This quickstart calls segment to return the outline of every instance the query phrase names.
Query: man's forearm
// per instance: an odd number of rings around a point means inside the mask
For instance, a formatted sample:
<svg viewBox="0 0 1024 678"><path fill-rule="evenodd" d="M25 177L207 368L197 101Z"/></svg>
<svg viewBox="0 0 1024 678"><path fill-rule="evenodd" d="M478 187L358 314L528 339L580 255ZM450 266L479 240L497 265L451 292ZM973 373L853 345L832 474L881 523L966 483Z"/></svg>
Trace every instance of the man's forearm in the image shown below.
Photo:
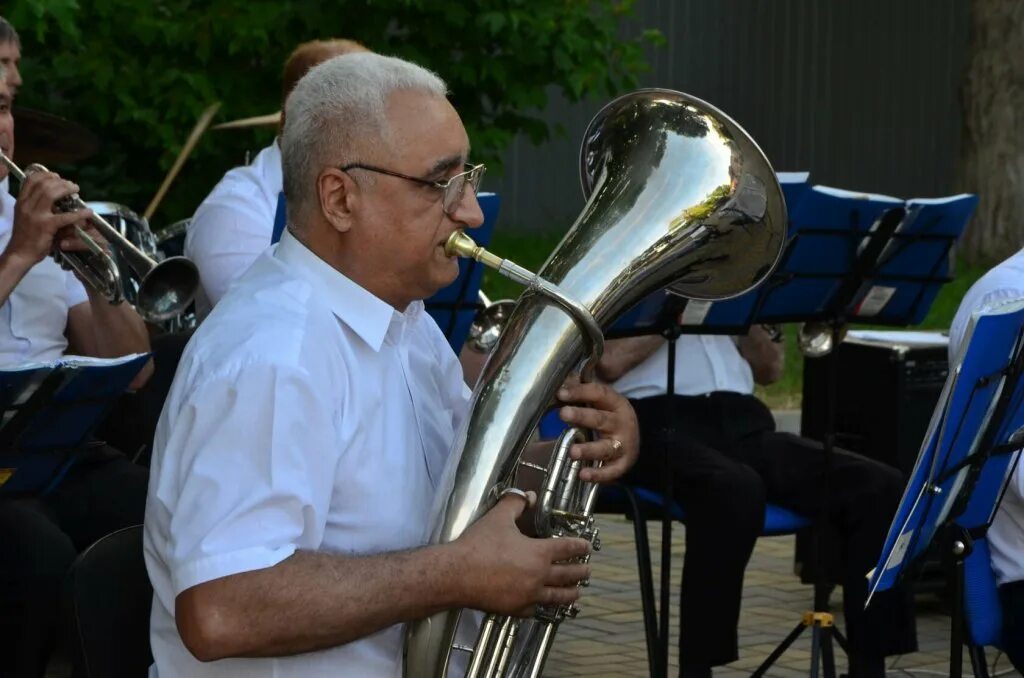
<svg viewBox="0 0 1024 678"><path fill-rule="evenodd" d="M605 350L598 367L598 376L606 382L613 382L648 358L664 343L665 339L658 335L606 341Z"/></svg>
<svg viewBox="0 0 1024 678"><path fill-rule="evenodd" d="M93 290L89 289L89 302L92 313L92 331L95 350L94 354L98 357L116 357L136 353L144 353L150 350L149 336L144 322L127 301L116 305L110 304L106 299Z"/></svg>
<svg viewBox="0 0 1024 678"><path fill-rule="evenodd" d="M467 606L460 587L459 560L450 545L428 547L373 556L355 557L301 551L274 567L221 578L190 588L178 596L176 607L177 627L186 645L197 658L206 661L223 658L291 655L345 644L399 623L422 618L442 610Z"/></svg>
<svg viewBox="0 0 1024 678"><path fill-rule="evenodd" d="M10 295L31 267L31 264L22 260L17 257L12 255L5 251L0 256L0 305L6 303Z"/></svg>
<svg viewBox="0 0 1024 678"><path fill-rule="evenodd" d="M739 338L738 347L741 355L750 365L755 382L760 385L767 386L777 381L781 378L784 368L785 353L783 344L772 341L767 332L761 326L756 326L751 329L750 334Z"/></svg>

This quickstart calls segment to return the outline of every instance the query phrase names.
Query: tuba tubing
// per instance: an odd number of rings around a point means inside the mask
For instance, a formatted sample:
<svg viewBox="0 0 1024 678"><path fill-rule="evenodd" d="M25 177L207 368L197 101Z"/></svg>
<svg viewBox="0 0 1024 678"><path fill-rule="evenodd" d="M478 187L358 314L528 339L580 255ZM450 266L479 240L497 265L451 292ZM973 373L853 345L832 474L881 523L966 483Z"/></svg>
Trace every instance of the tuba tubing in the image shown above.
<svg viewBox="0 0 1024 678"><path fill-rule="evenodd" d="M643 298L666 287L689 298L717 300L739 295L764 280L779 260L786 231L785 206L774 170L752 139L726 115L700 100L672 90L637 90L610 103L589 124L581 151L582 181L589 201L567 234L536 276L466 242L455 252L492 266L527 285L483 370L437 490L436 522L428 540L435 544L452 542L493 505L497 494L513 483L521 454L564 379L584 362L594 363L594 342L588 341L585 316L603 330ZM458 642L461 611L452 610L409 624L405 649L405 675L409 678L447 675L458 664L480 668L480 675L539 675L561 618L542 610L517 633L498 633L508 619L488 616L475 649ZM596 492L580 487L574 504L554 512L581 536L593 535L591 510Z"/></svg>

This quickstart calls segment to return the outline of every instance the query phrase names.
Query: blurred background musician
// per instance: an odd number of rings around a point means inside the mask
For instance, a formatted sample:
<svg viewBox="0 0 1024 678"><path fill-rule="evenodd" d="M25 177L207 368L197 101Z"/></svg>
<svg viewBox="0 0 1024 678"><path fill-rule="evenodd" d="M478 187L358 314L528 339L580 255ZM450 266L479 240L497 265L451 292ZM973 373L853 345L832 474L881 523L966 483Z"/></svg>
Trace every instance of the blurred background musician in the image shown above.
<svg viewBox="0 0 1024 678"><path fill-rule="evenodd" d="M997 583L1002 612L1002 647L1017 671L1024 672L1024 478L1018 463L1012 473L1006 491L990 526L985 535L988 541L991 560ZM1024 249L996 266L975 282L965 295L951 324L949 336L949 365L954 366L964 343L964 336L973 313L991 308L1002 303L1024 299Z"/></svg>
<svg viewBox="0 0 1024 678"><path fill-rule="evenodd" d="M5 79L11 101L16 97L17 89L21 86L22 82L19 69L21 56L20 51L20 39L14 27L2 17L0 17L0 65L6 72ZM5 193L9 192L9 178L5 176L0 182L0 192Z"/></svg>
<svg viewBox="0 0 1024 678"><path fill-rule="evenodd" d="M114 530L142 522L148 473L112 448L101 446L85 450L58 488L43 498L0 498L0 653L3 676L41 677L54 640L62 580L75 555L98 538ZM81 250L85 245L67 228L74 223L84 225L81 214L54 214L54 202L79 190L77 186L52 173L34 173L19 190L19 200L0 190L0 367L30 361L49 362L67 353L100 357L112 357L150 350L145 324L129 304L114 305L63 269L49 255L55 242L65 250ZM10 109L11 97L5 72L0 79L0 148L8 156L14 152L14 128ZM153 370L150 362L134 380L133 387L141 387ZM103 242L94 229L85 228L99 242ZM7 177L7 169L0 165L0 178Z"/></svg>
<svg viewBox="0 0 1024 678"><path fill-rule="evenodd" d="M197 209L187 229L184 254L197 265L200 273L201 285L196 297L196 311L200 322L218 302L230 286L271 243L277 215L283 218L283 189L280 146L277 138L258 153L250 164L229 170ZM333 56L369 50L357 42L345 39L303 42L291 54L284 66L281 97L282 117L278 130L284 129L283 113L285 100L300 78L314 66Z"/></svg>
<svg viewBox="0 0 1024 678"><path fill-rule="evenodd" d="M641 456L625 480L663 492L663 453L667 452L672 475L674 499L686 509L686 544L680 607L680 676L711 676L712 667L738 659L737 631L744 571L763 525L766 501L817 519L821 500L822 446L816 442L776 430L773 414L754 394L754 384L768 385L782 377L785 349L762 325L754 325L745 337L683 334L677 341L675 397L666 396L667 341L659 336L608 341L598 374L633 403L641 430ZM842 541L844 560L844 609L851 650L850 677L884 676L884 655L912 651L917 646L910 598L900 591L865 615L866 573L873 566L902 493L904 481L897 470L848 452L835 450L830 483L829 516Z"/></svg>

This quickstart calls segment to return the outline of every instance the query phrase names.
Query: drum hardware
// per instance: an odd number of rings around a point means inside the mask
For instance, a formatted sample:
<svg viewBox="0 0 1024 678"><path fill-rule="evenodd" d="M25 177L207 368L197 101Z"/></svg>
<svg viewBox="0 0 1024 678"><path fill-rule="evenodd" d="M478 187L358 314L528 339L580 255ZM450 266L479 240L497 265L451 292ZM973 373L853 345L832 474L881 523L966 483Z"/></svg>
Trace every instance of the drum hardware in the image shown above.
<svg viewBox="0 0 1024 678"><path fill-rule="evenodd" d="M18 106L12 112L17 132L17 142L13 159L22 167L34 163L56 165L79 162L93 156L100 150L101 142L97 136L80 124L59 116L30 108L23 108Z"/></svg>
<svg viewBox="0 0 1024 678"><path fill-rule="evenodd" d="M273 113L233 120L217 124L212 127L213 130L222 130L247 129L257 127L276 127L280 125L281 117L281 111Z"/></svg>
<svg viewBox="0 0 1024 678"><path fill-rule="evenodd" d="M214 116L221 106L221 102L215 102L206 108L200 116L190 133L185 143L156 193L144 212L143 216L147 221L152 218L153 214L163 199L180 170L211 123Z"/></svg>

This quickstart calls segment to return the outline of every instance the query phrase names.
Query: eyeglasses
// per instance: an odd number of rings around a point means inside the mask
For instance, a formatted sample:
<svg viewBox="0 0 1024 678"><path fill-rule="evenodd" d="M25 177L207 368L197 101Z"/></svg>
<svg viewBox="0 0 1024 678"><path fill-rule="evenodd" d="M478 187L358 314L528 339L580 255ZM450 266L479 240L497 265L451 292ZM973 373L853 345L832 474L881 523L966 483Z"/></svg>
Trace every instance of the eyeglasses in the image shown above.
<svg viewBox="0 0 1024 678"><path fill-rule="evenodd" d="M469 164L464 164L464 171L445 180L434 181L408 175L381 168L358 163L354 163L339 167L340 170L346 172L352 169L360 169L408 180L422 185L434 187L443 191L443 201L442 206L445 213L452 215L462 200L466 186L470 186L475 195L478 191L486 168L484 164L473 165Z"/></svg>

